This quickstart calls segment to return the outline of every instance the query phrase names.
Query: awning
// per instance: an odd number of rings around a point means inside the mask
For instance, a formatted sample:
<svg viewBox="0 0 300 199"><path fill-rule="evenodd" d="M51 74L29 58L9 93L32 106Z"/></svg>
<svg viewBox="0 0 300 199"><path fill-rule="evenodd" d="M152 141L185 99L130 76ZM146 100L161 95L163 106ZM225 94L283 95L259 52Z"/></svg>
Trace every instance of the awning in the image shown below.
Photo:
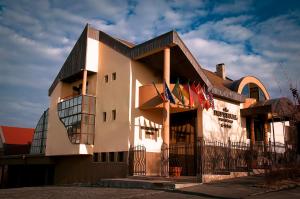
<svg viewBox="0 0 300 199"><path fill-rule="evenodd" d="M274 117L275 118L289 118L293 117L297 113L297 109L293 104L288 98L277 98L275 99L267 100L254 103L254 104L247 108L243 109L241 109L241 116L244 117L263 115L269 116L268 115L268 114Z"/></svg>

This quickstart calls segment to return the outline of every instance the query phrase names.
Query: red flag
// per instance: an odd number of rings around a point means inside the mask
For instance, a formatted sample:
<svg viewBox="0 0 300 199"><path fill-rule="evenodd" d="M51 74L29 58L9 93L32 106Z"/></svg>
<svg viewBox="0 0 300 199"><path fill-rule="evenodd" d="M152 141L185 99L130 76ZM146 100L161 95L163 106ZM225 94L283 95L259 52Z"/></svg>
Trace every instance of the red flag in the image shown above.
<svg viewBox="0 0 300 199"><path fill-rule="evenodd" d="M198 88L199 84L197 86L195 83L194 81L193 85L192 83L190 87L192 91L193 98L197 100L193 100L195 101L195 105L199 106L199 105L203 106L201 104L201 100L199 98L199 86Z"/></svg>
<svg viewBox="0 0 300 199"><path fill-rule="evenodd" d="M208 97L205 90L202 88L202 92L205 99L204 103L204 107L207 111L211 106L211 105Z"/></svg>

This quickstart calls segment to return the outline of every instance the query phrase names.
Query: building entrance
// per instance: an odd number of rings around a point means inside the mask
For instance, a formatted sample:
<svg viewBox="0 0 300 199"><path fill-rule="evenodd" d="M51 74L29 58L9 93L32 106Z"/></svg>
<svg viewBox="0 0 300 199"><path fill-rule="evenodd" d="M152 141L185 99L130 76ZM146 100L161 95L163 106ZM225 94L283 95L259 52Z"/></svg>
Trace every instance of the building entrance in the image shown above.
<svg viewBox="0 0 300 199"><path fill-rule="evenodd" d="M197 140L197 132L196 128L197 110L192 110L194 111L189 111L171 114L170 119L170 134L169 157L169 167L170 175L174 175L173 171L180 170L180 175L187 176L196 176L199 170L199 166L198 162L200 154L198 149Z"/></svg>

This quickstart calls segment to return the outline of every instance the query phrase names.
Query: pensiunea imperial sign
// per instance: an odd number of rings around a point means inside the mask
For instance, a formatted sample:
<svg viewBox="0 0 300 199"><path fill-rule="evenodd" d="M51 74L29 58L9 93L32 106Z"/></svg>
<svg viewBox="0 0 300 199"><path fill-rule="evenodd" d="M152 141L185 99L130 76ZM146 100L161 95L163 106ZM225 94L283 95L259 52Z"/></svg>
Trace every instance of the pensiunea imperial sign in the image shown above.
<svg viewBox="0 0 300 199"><path fill-rule="evenodd" d="M237 115L229 113L228 114L229 110L226 107L222 109L224 110L222 111L220 111L214 110L214 115L218 117L218 119L221 123L220 126L226 128L231 128L232 126L233 120L237 120Z"/></svg>

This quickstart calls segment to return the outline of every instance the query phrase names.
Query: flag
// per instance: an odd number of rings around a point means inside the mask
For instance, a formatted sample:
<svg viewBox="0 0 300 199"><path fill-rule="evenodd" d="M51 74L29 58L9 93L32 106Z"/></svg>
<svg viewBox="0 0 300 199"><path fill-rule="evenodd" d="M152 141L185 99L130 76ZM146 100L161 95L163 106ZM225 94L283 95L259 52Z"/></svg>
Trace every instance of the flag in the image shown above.
<svg viewBox="0 0 300 199"><path fill-rule="evenodd" d="M166 100L163 94L159 92L159 91L156 86L154 82L152 82L155 88L158 95L159 97L160 95L160 99L161 98L163 102L166 101Z"/></svg>
<svg viewBox="0 0 300 199"><path fill-rule="evenodd" d="M198 98L201 102L202 106L202 108L204 108L207 100L207 98L203 89L205 89L199 85L198 87L199 91Z"/></svg>
<svg viewBox="0 0 300 199"><path fill-rule="evenodd" d="M189 103L190 107L193 107L194 105L194 101L193 96L192 96L190 87L189 82L185 85L184 86L184 93L183 91L184 96L185 96L189 99Z"/></svg>
<svg viewBox="0 0 300 199"><path fill-rule="evenodd" d="M191 91L192 91L191 94L193 97L195 106L200 106L201 104L201 100L199 98L199 83L197 86L195 82L192 82L194 83L190 85Z"/></svg>
<svg viewBox="0 0 300 199"><path fill-rule="evenodd" d="M188 85L183 85L183 87L182 91L183 97L187 98L187 99L191 98L189 96L189 92L187 86Z"/></svg>
<svg viewBox="0 0 300 199"><path fill-rule="evenodd" d="M206 93L205 88L201 88L201 91L204 98L204 108L207 110L211 107L210 104L208 97Z"/></svg>
<svg viewBox="0 0 300 199"><path fill-rule="evenodd" d="M168 87L165 81L164 82L164 94L166 99L169 100L170 100L171 103L176 104L175 101L175 100L172 95L171 92Z"/></svg>
<svg viewBox="0 0 300 199"><path fill-rule="evenodd" d="M210 106L214 111L215 106L214 105L214 101L212 92L208 92L208 96L210 104Z"/></svg>
<svg viewBox="0 0 300 199"><path fill-rule="evenodd" d="M180 87L179 80L178 78L177 81L172 91L173 95L183 104L181 105L185 105L185 103L184 96Z"/></svg>

